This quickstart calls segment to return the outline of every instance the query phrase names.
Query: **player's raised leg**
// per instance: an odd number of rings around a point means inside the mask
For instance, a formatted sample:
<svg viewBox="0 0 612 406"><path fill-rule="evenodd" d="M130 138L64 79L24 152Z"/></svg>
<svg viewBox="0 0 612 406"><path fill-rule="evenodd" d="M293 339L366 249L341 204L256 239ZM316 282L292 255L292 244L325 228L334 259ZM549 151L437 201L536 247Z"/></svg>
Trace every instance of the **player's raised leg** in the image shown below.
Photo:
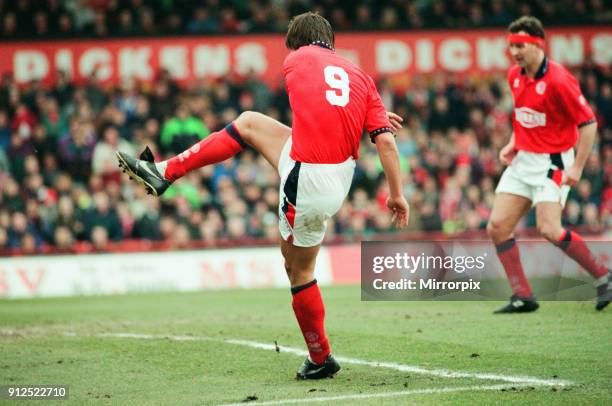
<svg viewBox="0 0 612 406"><path fill-rule="evenodd" d="M248 111L241 114L238 118L221 130L210 135L174 157L166 161L154 163L152 154L147 150L137 159L118 151L116 153L120 166L135 180L147 188L149 193L161 196L171 183L193 170L231 158L243 149L246 145L250 145L257 150L270 162L273 167L277 168L280 153L287 140L291 135L291 128L263 114Z"/></svg>
<svg viewBox="0 0 612 406"><path fill-rule="evenodd" d="M292 306L309 352L309 356L300 367L296 375L296 379L319 379L332 376L340 370L340 366L331 354L331 349L324 329L325 308L317 282L314 276L316 257L319 251L320 245L309 247L297 247L281 238L281 250L285 259L288 276L291 284L292 300Z"/></svg>
<svg viewBox="0 0 612 406"><path fill-rule="evenodd" d="M514 238L514 232L516 225L531 207L531 200L525 197L508 193L497 193L495 199L487 230L489 236L495 245L498 257L503 266L513 291L513 295L508 305L496 311L495 313L510 313L535 311L539 306L533 297L532 291L521 264L519 251Z"/></svg>
<svg viewBox="0 0 612 406"><path fill-rule="evenodd" d="M574 232L563 228L561 222L561 217L562 209L560 204L556 202L541 202L536 205L536 213L538 230L541 235L564 251L567 255L578 263L596 280L595 284L597 288L598 297L596 307L597 310L601 310L607 306L612 300L612 272L609 270L595 258L580 235Z"/></svg>

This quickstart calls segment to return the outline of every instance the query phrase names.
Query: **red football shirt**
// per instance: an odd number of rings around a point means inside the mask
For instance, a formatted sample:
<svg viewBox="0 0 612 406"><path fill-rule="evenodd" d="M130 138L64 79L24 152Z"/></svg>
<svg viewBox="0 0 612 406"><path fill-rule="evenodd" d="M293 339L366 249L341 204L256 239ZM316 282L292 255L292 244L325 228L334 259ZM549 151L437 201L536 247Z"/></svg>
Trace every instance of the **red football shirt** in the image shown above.
<svg viewBox="0 0 612 406"><path fill-rule="evenodd" d="M508 75L508 81L513 95L515 107L513 117L513 125L516 149L539 153L556 153L565 151L575 146L578 136L578 127L595 121L594 114L581 92L578 82L572 74L559 64L545 58L534 78L529 78L519 66L515 66L510 69Z"/></svg>
<svg viewBox="0 0 612 406"><path fill-rule="evenodd" d="M301 47L287 56L284 62L284 70L287 92L293 113L292 132L292 147L290 155L293 160L308 163L342 163L352 156L357 160L360 139L364 128L369 132L372 139L379 134L391 130L384 106L371 77L349 60L336 54L335 51L316 45Z"/></svg>

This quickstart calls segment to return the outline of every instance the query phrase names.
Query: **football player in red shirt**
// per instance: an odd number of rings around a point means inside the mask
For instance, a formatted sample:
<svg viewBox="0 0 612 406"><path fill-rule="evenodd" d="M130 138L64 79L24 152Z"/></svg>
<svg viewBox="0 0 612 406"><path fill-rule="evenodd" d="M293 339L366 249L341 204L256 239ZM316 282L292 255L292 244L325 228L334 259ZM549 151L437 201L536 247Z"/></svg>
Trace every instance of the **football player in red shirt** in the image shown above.
<svg viewBox="0 0 612 406"><path fill-rule="evenodd" d="M597 123L592 110L582 94L577 80L562 66L547 58L544 52L545 33L541 23L536 17L522 17L510 24L508 40L511 54L516 63L509 71L508 81L514 97L513 133L509 142L500 152L499 157L503 164L508 165L499 182L487 232L496 246L498 255L508 277L514 294L507 305L495 313L518 313L535 311L539 307L524 273L514 235L514 230L519 220L534 206L536 210L537 227L540 234L565 252L595 278L598 294L596 309L601 310L608 305L612 297L612 279L610 271L595 259L582 238L576 233L562 227L561 215L570 187L578 182L596 137Z"/></svg>
<svg viewBox="0 0 612 406"><path fill-rule="evenodd" d="M334 52L334 33L328 21L316 13L304 13L294 18L290 23L286 37L286 47L292 51L284 61L285 82L293 115L293 129L264 115L247 111L222 130L209 136L182 153L164 162L154 163L149 150L139 160L117 151L120 165L152 194L161 195L171 183L192 170L228 159L243 149L247 144L258 150L280 174L279 226L281 237L281 248L293 295L292 306L310 354L298 371L299 379L317 379L333 376L341 367L332 356L324 328L324 306L314 273L316 257L323 239L328 219L338 211L349 192L362 133L365 127L376 146L389 184L390 194L386 204L392 213L394 224L400 229L408 223L409 206L402 194L398 153L392 130L401 127L401 118L385 110L372 79L357 66Z"/></svg>

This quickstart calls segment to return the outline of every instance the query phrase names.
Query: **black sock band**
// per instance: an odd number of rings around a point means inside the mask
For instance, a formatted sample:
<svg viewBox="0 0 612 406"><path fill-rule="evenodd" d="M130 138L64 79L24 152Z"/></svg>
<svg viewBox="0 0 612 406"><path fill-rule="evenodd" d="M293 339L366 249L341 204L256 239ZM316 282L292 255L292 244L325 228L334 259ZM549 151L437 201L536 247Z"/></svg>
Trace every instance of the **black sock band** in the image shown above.
<svg viewBox="0 0 612 406"><path fill-rule="evenodd" d="M497 253L499 254L508 250L515 246L516 244L515 238L511 238L511 239L505 241L497 245L496 246Z"/></svg>
<svg viewBox="0 0 612 406"><path fill-rule="evenodd" d="M563 250L565 250L569 247L571 240L571 232L568 230L564 230L564 234L562 238L558 243L557 245Z"/></svg>
<svg viewBox="0 0 612 406"><path fill-rule="evenodd" d="M239 132L233 123L229 123L225 128L227 132L243 149L247 147L246 143L242 138Z"/></svg>
<svg viewBox="0 0 612 406"><path fill-rule="evenodd" d="M292 295L295 295L301 291L306 289L316 284L318 280L314 279L313 280L305 284L297 286L291 288L291 291Z"/></svg>

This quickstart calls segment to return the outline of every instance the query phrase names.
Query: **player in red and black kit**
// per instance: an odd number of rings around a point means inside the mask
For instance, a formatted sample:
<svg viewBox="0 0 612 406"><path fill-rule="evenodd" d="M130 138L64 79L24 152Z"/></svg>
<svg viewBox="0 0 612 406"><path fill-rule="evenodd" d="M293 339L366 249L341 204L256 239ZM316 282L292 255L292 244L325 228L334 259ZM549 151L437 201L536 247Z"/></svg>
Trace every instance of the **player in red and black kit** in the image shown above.
<svg viewBox="0 0 612 406"><path fill-rule="evenodd" d="M170 184L191 170L226 160L241 151L247 144L258 150L280 174L279 226L281 237L281 248L291 286L293 309L309 351L309 356L298 370L297 377L301 379L318 379L331 376L340 370L340 366L332 356L324 326L325 309L314 273L316 257L323 239L328 219L338 211L349 192L362 133L365 129L376 146L389 184L390 194L386 204L392 213L394 224L400 229L408 222L409 208L401 190L399 157L392 130L401 127L401 118L385 110L372 79L357 66L334 52L334 33L328 21L316 13L304 13L291 20L286 38L286 47L291 50L284 63L285 82L293 115L293 129L264 115L246 111L221 131L214 133L180 154L166 161L155 163L148 148L139 160L117 151L119 163L129 175L148 189L149 193L161 195Z"/></svg>
<svg viewBox="0 0 612 406"><path fill-rule="evenodd" d="M562 227L561 215L570 187L578 183L596 136L597 124L593 112L582 94L577 80L562 66L547 58L543 50L545 37L544 30L540 21L533 17L522 17L510 24L508 40L511 54L517 64L510 69L508 79L515 103L513 119L513 133L509 142L500 152L500 160L509 167L504 171L496 190L496 195L487 231L496 246L498 255L508 277L514 294L509 304L495 313L518 313L535 311L539 307L522 267L518 249L513 234L518 221L535 205L538 229L541 235L561 249L595 278L597 289L597 310L601 310L612 301L612 279L610 271L596 260L580 235Z"/></svg>

